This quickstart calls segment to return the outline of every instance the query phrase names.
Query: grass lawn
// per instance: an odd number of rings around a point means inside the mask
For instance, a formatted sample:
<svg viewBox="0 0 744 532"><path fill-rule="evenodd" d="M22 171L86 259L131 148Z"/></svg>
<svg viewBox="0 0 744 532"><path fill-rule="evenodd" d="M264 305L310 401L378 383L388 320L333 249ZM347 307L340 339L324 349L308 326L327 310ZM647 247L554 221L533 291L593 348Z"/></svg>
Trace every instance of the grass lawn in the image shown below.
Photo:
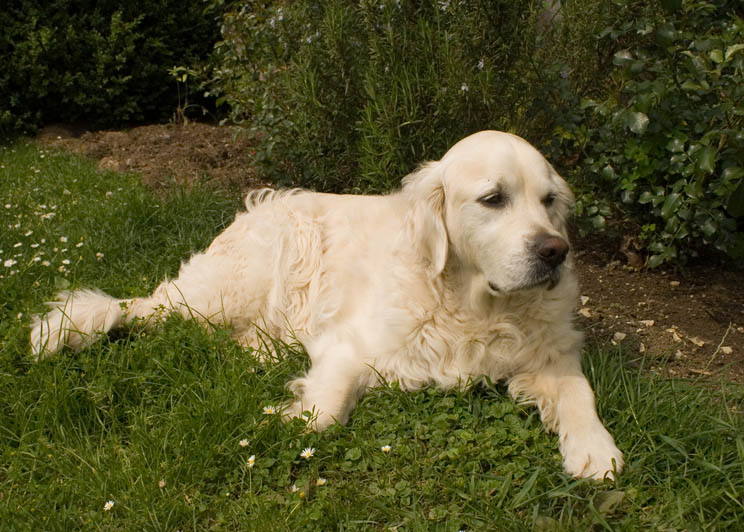
<svg viewBox="0 0 744 532"><path fill-rule="evenodd" d="M478 386L464 392L401 393L392 384L364 396L346 427L334 426L322 434L308 433L300 420L287 424L263 409L288 399L284 384L308 364L298 346L267 345L273 362L260 362L233 342L226 330L206 331L192 323L172 318L156 333L123 332L75 355L67 351L52 359L33 364L27 339L29 318L59 289L94 286L118 297L147 294L192 251L203 247L229 222L240 205L239 198L203 189L157 198L139 184L137 176L97 172L89 161L21 142L0 150L0 530L146 530L327 531L396 530L400 531L603 530L744 530L744 389L733 385L710 387L658 378L627 362L622 352L587 347L586 370L597 393L600 414L626 456L626 471L614 482L596 483L571 479L563 473L555 437L544 433L535 409L514 405L501 385ZM300 456L308 447L315 450L310 458Z"/></svg>

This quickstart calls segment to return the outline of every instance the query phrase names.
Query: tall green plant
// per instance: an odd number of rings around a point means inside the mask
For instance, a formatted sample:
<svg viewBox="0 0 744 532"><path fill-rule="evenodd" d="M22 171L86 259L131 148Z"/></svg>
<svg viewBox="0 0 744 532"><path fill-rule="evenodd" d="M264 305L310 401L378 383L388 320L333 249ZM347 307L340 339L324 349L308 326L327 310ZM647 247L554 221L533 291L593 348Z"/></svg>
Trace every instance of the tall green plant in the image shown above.
<svg viewBox="0 0 744 532"><path fill-rule="evenodd" d="M214 70L212 88L231 109L231 120L249 126L259 143L257 158L280 184L295 183L320 189L377 191L389 189L421 160L441 155L448 145L470 132L487 128L512 129L527 107L529 83L514 65L534 47L534 17L530 3L482 0L465 2L396 0L349 2L333 0L318 2L247 4L226 14L223 25L223 40L217 46L218 64Z"/></svg>

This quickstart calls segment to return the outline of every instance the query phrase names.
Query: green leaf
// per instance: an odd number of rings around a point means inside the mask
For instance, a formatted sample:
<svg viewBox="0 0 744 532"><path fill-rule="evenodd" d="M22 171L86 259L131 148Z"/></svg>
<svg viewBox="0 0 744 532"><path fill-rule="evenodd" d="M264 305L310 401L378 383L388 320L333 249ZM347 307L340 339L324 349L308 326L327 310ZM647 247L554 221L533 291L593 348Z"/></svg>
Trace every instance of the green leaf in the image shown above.
<svg viewBox="0 0 744 532"><path fill-rule="evenodd" d="M613 490L611 491L598 493L595 498L594 502L597 509L601 514L606 515L613 514L625 499L625 491Z"/></svg>
<svg viewBox="0 0 744 532"><path fill-rule="evenodd" d="M675 153L684 152L684 145L685 145L684 141L678 138L672 138L666 146L667 150Z"/></svg>
<svg viewBox="0 0 744 532"><path fill-rule="evenodd" d="M651 192L647 191L645 191L641 193L641 194L638 201L642 204L646 204L651 202L654 200L654 196Z"/></svg>
<svg viewBox="0 0 744 532"><path fill-rule="evenodd" d="M345 455L345 459L347 460L354 461L358 460L361 456L362 452L360 451L362 450L357 447L355 447L348 450Z"/></svg>
<svg viewBox="0 0 744 532"><path fill-rule="evenodd" d="M683 83L682 82L681 88L684 90L702 90L703 87L699 84L690 80L688 80Z"/></svg>
<svg viewBox="0 0 744 532"><path fill-rule="evenodd" d="M708 238L712 237L718 229L716 222L711 218L707 218L701 225L700 223L700 228L704 235Z"/></svg>
<svg viewBox="0 0 744 532"><path fill-rule="evenodd" d="M735 53L739 51L744 50L744 44L738 44L727 47L724 57L724 61L726 61Z"/></svg>
<svg viewBox="0 0 744 532"><path fill-rule="evenodd" d="M677 209L681 205L682 201L682 197L680 193L673 192L667 195L661 210L662 217L667 220Z"/></svg>
<svg viewBox="0 0 744 532"><path fill-rule="evenodd" d="M719 49L713 49L709 54L709 58L716 63L720 63L723 62L723 51Z"/></svg>
<svg viewBox="0 0 744 532"><path fill-rule="evenodd" d="M70 282L66 279L55 275L54 280L54 286L56 290L65 290L69 289L70 285Z"/></svg>
<svg viewBox="0 0 744 532"><path fill-rule="evenodd" d="M677 33L673 25L671 24L664 24L657 29L656 34L656 39L659 44L664 47L667 47L672 45L676 39Z"/></svg>
<svg viewBox="0 0 744 532"><path fill-rule="evenodd" d="M633 61L633 57L630 51L626 49L624 49L615 53L613 57L613 64L617 66L624 66Z"/></svg>
<svg viewBox="0 0 744 532"><path fill-rule="evenodd" d="M656 254L651 256L650 257L648 263L649 267L653 269L659 266L664 263L664 258L662 255Z"/></svg>
<svg viewBox="0 0 744 532"><path fill-rule="evenodd" d="M645 113L639 112L628 112L626 118L626 124L630 129L633 133L640 134L644 133L649 124L649 119Z"/></svg>
<svg viewBox="0 0 744 532"><path fill-rule="evenodd" d="M725 169L722 174L723 180L728 183L737 181L744 177L744 168L737 166L730 166Z"/></svg>
<svg viewBox="0 0 744 532"><path fill-rule="evenodd" d="M715 162L717 154L717 150L712 146L705 146L700 152L698 156L698 168L703 171L709 174L714 172L715 167Z"/></svg>
<svg viewBox="0 0 744 532"><path fill-rule="evenodd" d="M744 183L741 183L734 192L729 198L726 208L729 214L735 217L744 217Z"/></svg>

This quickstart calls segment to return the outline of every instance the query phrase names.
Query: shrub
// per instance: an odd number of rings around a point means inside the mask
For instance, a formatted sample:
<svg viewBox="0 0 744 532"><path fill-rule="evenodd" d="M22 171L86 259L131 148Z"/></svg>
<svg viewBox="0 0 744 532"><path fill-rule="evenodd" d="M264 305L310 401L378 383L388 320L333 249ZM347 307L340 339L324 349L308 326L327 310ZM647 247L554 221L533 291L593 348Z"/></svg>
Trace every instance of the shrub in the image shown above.
<svg viewBox="0 0 744 532"><path fill-rule="evenodd" d="M232 120L249 128L259 143L257 159L280 185L295 184L327 190L381 191L391 188L421 160L440 156L451 143L469 133L485 128L512 129L524 113L529 99L529 82L515 66L534 47L534 15L528 3L486 0L468 2L396 0L350 3L339 0L323 2L269 2L228 10L223 20L222 41L216 46L217 64L212 74L211 91L230 107Z"/></svg>
<svg viewBox="0 0 744 532"><path fill-rule="evenodd" d="M204 5L199 2L182 3L171 0L137 0L132 2L61 0L50 3L37 0L11 0L0 13L0 56L3 64L0 79L0 133L31 131L44 122L85 120L96 126L117 126L132 122L168 118L177 105L177 89L167 70L175 64L198 62L206 58L218 36L218 28L213 17L204 13Z"/></svg>
<svg viewBox="0 0 744 532"><path fill-rule="evenodd" d="M649 266L654 267L666 262L682 262L708 248L719 250L735 260L744 259L744 134L744 84L744 22L726 1L667 1L661 6L650 4L635 19L605 28L598 37L608 50L615 50L612 60L619 89L599 99L584 98L577 114L560 124L555 135L567 154L578 151L582 157L579 167L593 194L580 196L580 213L591 215L596 226L602 227L609 201L619 201L618 208L632 215L641 225L640 235L650 253Z"/></svg>

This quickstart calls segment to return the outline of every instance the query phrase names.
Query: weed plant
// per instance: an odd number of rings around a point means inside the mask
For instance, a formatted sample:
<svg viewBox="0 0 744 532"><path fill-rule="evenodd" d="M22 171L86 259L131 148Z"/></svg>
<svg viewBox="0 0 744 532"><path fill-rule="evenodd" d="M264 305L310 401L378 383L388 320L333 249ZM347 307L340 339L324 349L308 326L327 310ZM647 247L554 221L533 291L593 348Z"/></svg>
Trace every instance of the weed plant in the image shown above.
<svg viewBox="0 0 744 532"><path fill-rule="evenodd" d="M470 530L744 530L744 434L741 416L743 389L723 384L713 391L698 384L662 379L628 363L621 351L588 349L585 369L597 393L600 414L626 454L626 471L614 482L597 483L572 479L563 473L555 437L545 434L535 409L515 405L500 384L485 383L463 391L403 393L392 383L366 394L346 426L333 426L321 434L308 432L300 419L284 425L274 409L289 397L284 384L308 365L301 347L267 342L260 358L238 346L224 329L206 330L193 323L171 317L157 332L122 332L78 353L64 352L50 360L32 363L27 339L29 318L58 288L96 286L118 296L149 293L163 276L175 274L180 260L204 246L232 219L239 203L213 191L199 189L156 199L133 176L99 172L79 158L21 143L0 149L0 450L0 521L2 530L232 530L255 531L349 530L447 531Z"/></svg>

